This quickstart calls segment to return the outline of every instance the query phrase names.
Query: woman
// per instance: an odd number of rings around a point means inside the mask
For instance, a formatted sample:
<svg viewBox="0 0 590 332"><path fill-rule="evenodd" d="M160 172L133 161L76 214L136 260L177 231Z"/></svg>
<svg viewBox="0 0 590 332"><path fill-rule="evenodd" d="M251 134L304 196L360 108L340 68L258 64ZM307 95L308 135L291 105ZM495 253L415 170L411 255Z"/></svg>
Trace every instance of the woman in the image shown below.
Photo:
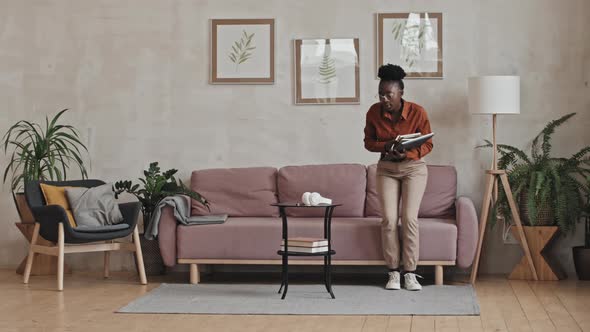
<svg viewBox="0 0 590 332"><path fill-rule="evenodd" d="M397 233L398 213L400 194L403 201L401 215L402 246L401 250L404 269L404 287L409 290L422 290L415 273L419 254L418 212L427 181L427 167L422 158L433 149L432 138L417 148L407 151L390 151L398 135L417 133L426 134L431 132L430 124L426 112L421 106L403 99L405 70L396 65L388 64L380 67L378 74L380 79L378 95L380 102L371 106L366 115L366 121L364 143L367 150L381 153L377 168L377 189L382 209L382 243L384 258L389 270L389 279L385 288L400 290L400 241Z"/></svg>

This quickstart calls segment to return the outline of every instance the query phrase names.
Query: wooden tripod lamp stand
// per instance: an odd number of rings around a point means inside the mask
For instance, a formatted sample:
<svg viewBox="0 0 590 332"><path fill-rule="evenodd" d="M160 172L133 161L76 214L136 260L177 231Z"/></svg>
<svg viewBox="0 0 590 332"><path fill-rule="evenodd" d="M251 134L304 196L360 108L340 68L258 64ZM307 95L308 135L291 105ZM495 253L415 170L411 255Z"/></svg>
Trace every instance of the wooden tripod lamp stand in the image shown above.
<svg viewBox="0 0 590 332"><path fill-rule="evenodd" d="M497 193L498 177L501 181L509 204L513 220L516 226L521 245L534 279L539 280L534 266L517 208L510 187L506 171L497 169L496 123L496 114L520 114L520 78L516 76L481 76L469 78L468 82L469 100L469 109L472 114L492 114L493 118L493 162L492 169L486 171L486 183L483 200L480 219L478 244L476 254L471 273L471 284L475 283L479 266L479 261L492 199L497 197L492 193Z"/></svg>

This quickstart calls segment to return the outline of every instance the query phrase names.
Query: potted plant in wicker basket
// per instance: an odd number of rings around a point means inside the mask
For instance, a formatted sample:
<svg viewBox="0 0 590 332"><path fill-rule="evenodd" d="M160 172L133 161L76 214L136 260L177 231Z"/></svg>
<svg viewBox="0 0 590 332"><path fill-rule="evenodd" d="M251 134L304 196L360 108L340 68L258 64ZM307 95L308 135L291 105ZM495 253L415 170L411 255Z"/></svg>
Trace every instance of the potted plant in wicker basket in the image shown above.
<svg viewBox="0 0 590 332"><path fill-rule="evenodd" d="M144 178L139 178L141 184L133 184L132 181L119 181L115 183L115 195L117 196L124 192L134 195L138 199L142 205L141 209L143 216L143 228L146 229L151 222L154 211L159 202L166 197L180 194L186 195L195 200L208 207L208 203L206 199L198 193L185 186L182 182L173 176L177 173L177 169L170 169L162 173L160 168L157 162L152 162L147 170L143 170ZM148 240L144 236L140 236L146 274L151 275L156 275L161 274L165 271L157 240Z"/></svg>
<svg viewBox="0 0 590 332"><path fill-rule="evenodd" d="M514 198L519 206L520 216L525 227L544 227L534 230L530 229L525 231L529 243L537 240L538 243L545 240L536 239L528 239L529 235L544 237L549 244L558 230L565 234L574 230L576 225L580 220L584 207L584 200L580 175L584 177L590 173L586 165L590 151L590 146L586 146L568 158L552 156L551 137L557 128L577 113L570 113L548 123L538 135L533 139L530 156L522 150L513 146L502 144L496 145L500 156L498 164L499 168L506 170L509 182L512 189ZM508 224L512 222L510 208L504 192L499 190L497 201L492 211L489 222L492 226L500 214ZM560 278L565 277L562 272L552 271ZM492 143L488 142L481 147L492 147Z"/></svg>
<svg viewBox="0 0 590 332"><path fill-rule="evenodd" d="M66 180L72 166L77 167L83 179L87 178L87 172L82 159L82 150L87 150L86 146L81 142L78 131L71 125L64 125L59 123L60 118L68 109L63 109L49 121L47 116L44 126L24 120L19 121L10 127L3 137L2 142L4 152L10 155L3 177L3 182L7 181L11 174L10 181L14 201L22 223L34 223L33 217L27 204L22 191L24 182L35 180L54 180L61 181Z"/></svg>

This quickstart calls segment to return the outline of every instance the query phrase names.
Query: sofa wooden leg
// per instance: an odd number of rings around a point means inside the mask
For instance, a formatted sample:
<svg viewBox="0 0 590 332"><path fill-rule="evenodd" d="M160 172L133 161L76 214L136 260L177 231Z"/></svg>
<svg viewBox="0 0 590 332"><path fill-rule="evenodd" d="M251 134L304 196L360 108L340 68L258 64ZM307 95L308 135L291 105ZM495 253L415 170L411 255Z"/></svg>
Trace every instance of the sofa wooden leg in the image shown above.
<svg viewBox="0 0 590 332"><path fill-rule="evenodd" d="M441 265L436 265L435 268L435 285L443 285L443 266Z"/></svg>
<svg viewBox="0 0 590 332"><path fill-rule="evenodd" d="M200 278L199 274L198 265L196 264L190 264L190 283L193 284L197 284L200 282Z"/></svg>
<svg viewBox="0 0 590 332"><path fill-rule="evenodd" d="M61 221L58 225L58 255L57 278L57 289L61 292L63 289L63 282L64 266L65 244L64 224Z"/></svg>

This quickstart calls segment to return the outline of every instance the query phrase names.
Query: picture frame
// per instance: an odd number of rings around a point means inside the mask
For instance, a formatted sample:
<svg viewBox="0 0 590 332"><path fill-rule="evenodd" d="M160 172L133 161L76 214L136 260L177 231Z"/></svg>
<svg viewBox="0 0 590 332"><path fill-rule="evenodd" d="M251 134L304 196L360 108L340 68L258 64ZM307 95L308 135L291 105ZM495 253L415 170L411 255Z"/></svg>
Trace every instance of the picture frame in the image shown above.
<svg viewBox="0 0 590 332"><path fill-rule="evenodd" d="M443 79L443 13L434 13L422 12L420 13L377 13L377 71L380 66L388 63L400 65L407 73L406 78L424 78Z"/></svg>
<svg viewBox="0 0 590 332"><path fill-rule="evenodd" d="M275 42L275 19L211 19L211 58L210 84L273 84L275 79L275 52L274 48Z"/></svg>
<svg viewBox="0 0 590 332"><path fill-rule="evenodd" d="M359 53L359 38L321 38L319 39L294 39L294 52L295 86L294 101L296 105L323 104L360 104Z"/></svg>

